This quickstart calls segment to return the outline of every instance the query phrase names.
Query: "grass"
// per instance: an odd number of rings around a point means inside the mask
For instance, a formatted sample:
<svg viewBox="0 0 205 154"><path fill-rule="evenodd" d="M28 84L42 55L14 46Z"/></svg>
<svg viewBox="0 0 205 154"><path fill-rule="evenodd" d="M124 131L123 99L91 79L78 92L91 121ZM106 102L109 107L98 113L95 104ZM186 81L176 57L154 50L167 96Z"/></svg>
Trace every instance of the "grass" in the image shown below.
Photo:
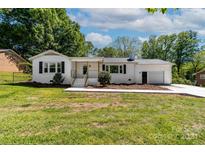
<svg viewBox="0 0 205 154"><path fill-rule="evenodd" d="M65 93L63 88L38 88L27 86L0 84L0 144L205 144L205 99L187 96L175 95L145 94L90 93Z"/></svg>
<svg viewBox="0 0 205 154"><path fill-rule="evenodd" d="M18 72L13 72L15 73L11 72L0 72L0 83L4 83L19 82L27 81L31 80L31 75L29 74Z"/></svg>

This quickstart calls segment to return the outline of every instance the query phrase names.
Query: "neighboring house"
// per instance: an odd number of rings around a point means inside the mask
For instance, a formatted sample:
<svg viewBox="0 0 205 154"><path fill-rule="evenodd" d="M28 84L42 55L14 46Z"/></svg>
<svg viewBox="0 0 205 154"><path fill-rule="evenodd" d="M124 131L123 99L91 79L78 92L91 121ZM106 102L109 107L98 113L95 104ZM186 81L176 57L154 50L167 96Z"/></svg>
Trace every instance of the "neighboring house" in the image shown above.
<svg viewBox="0 0 205 154"><path fill-rule="evenodd" d="M126 58L114 58L92 57L68 57L53 50L49 50L28 59L32 61L33 70L33 81L43 83L50 83L52 80L55 73L59 72L63 74L64 79L64 84L70 84L73 86L78 86L93 85L97 84L97 80L99 72L106 71L110 72L111 76L111 83L120 84L120 83L127 84L135 83L140 84L170 84L172 81L172 63L165 61L157 59L135 59L129 60Z"/></svg>
<svg viewBox="0 0 205 154"><path fill-rule="evenodd" d="M205 84L205 69L202 70L194 74L196 77L196 84L200 86L204 86Z"/></svg>
<svg viewBox="0 0 205 154"><path fill-rule="evenodd" d="M24 64L29 62L23 58L14 51L10 49L0 49L0 72L23 72L27 70L27 66L24 66L26 65Z"/></svg>

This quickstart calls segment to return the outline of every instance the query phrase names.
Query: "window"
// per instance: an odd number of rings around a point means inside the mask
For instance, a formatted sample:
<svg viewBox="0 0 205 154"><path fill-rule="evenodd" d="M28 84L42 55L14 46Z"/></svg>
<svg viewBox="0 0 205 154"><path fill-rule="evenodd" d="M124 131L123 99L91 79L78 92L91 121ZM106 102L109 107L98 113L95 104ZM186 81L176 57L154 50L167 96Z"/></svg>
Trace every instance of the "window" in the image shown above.
<svg viewBox="0 0 205 154"><path fill-rule="evenodd" d="M200 74L200 79L205 79L205 74Z"/></svg>
<svg viewBox="0 0 205 154"><path fill-rule="evenodd" d="M44 63L44 73L48 73L48 63Z"/></svg>
<svg viewBox="0 0 205 154"><path fill-rule="evenodd" d="M126 65L125 64L123 65L124 69L124 74L126 74Z"/></svg>
<svg viewBox="0 0 205 154"><path fill-rule="evenodd" d="M61 68L62 66L61 70L62 68L62 73L65 73L65 62L63 60L61 63Z"/></svg>
<svg viewBox="0 0 205 154"><path fill-rule="evenodd" d="M56 64L54 63L50 63L50 73L55 73L56 71Z"/></svg>
<svg viewBox="0 0 205 154"><path fill-rule="evenodd" d="M118 65L110 65L110 73L118 73L119 72L118 69Z"/></svg>
<svg viewBox="0 0 205 154"><path fill-rule="evenodd" d="M83 66L83 74L84 76L87 72L87 66L85 66L87 65Z"/></svg>
<svg viewBox="0 0 205 154"><path fill-rule="evenodd" d="M124 72L123 71L122 69L122 65L120 65L120 73Z"/></svg>
<svg viewBox="0 0 205 154"><path fill-rule="evenodd" d="M105 65L103 63L102 67L102 71L105 71Z"/></svg>
<svg viewBox="0 0 205 154"><path fill-rule="evenodd" d="M39 73L42 74L43 72L43 62L39 62Z"/></svg>
<svg viewBox="0 0 205 154"><path fill-rule="evenodd" d="M57 63L57 72L60 73L61 73L61 63Z"/></svg>
<svg viewBox="0 0 205 154"><path fill-rule="evenodd" d="M106 70L108 73L109 69L109 66L107 64L106 66Z"/></svg>

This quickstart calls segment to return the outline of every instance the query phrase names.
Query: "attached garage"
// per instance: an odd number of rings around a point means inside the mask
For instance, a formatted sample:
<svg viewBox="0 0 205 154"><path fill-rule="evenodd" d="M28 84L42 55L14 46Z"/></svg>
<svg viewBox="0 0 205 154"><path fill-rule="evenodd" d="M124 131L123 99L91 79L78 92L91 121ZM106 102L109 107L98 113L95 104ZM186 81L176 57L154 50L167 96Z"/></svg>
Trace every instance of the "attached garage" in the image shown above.
<svg viewBox="0 0 205 154"><path fill-rule="evenodd" d="M162 71L151 71L153 72L148 72L148 83L151 84L164 84L164 72Z"/></svg>

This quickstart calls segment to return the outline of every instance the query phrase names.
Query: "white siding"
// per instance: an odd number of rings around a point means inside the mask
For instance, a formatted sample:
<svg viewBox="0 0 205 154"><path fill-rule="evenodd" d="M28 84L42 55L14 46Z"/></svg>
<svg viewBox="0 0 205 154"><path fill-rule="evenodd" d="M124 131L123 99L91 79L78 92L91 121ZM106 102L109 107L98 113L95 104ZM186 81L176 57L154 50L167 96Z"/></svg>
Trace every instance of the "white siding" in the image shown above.
<svg viewBox="0 0 205 154"><path fill-rule="evenodd" d="M133 64L126 63L104 63L102 64L109 65L123 65L125 64L126 66L126 74L122 73L111 73L111 83L120 84L120 83L129 84L134 83L136 82L135 77L135 64L131 63ZM102 72L102 65L100 65L100 69Z"/></svg>
<svg viewBox="0 0 205 154"><path fill-rule="evenodd" d="M68 58L62 57L64 56L52 55L44 55L46 56L42 56L37 58L32 61L32 67L33 65L32 74L33 74L32 77L32 81L36 82L45 83L50 83L50 80L52 80L54 75L56 74L54 73L44 73L44 69L43 69L43 73L41 75L39 72L39 62L42 61L43 63L46 62L50 63L52 62L57 63L55 62L60 62L64 61L65 63L65 73L63 73L63 77L65 78L64 83L65 84L70 84L71 78L71 63ZM44 66L42 67L44 68Z"/></svg>
<svg viewBox="0 0 205 154"><path fill-rule="evenodd" d="M108 65L126 65L126 74L124 74L124 70L122 73L111 73L111 83L119 84L122 83L127 84L134 83L138 83L138 84L142 83L142 72L147 72L147 82L150 83L156 83L161 82L165 84L170 84L172 81L172 69L171 71L172 65L158 65L156 64L152 65L142 64L138 64L130 62L104 62L103 64ZM34 59L32 62L33 66L32 74L33 72L32 80L36 82L45 83L50 83L50 80L52 80L55 73L44 73L44 68L42 74L39 74L39 62L41 61L44 63L50 63L54 62L55 63L64 61L65 63L65 72L63 75L65 79L63 84L70 84L72 80L71 77L71 61L67 58L65 56L57 55L45 55ZM97 76L98 67L98 63L96 62L89 62L88 65L89 74L92 76ZM81 75L83 68L82 70L83 65L87 65L87 63L80 62L76 67L77 69L77 73ZM102 71L102 63L101 63L99 67L100 71ZM75 62L72 62L73 64L73 69L75 69Z"/></svg>
<svg viewBox="0 0 205 154"><path fill-rule="evenodd" d="M151 71L153 72L148 72L148 83L153 84L163 84L164 82L164 71Z"/></svg>
<svg viewBox="0 0 205 154"><path fill-rule="evenodd" d="M171 71L172 66L170 65L140 65L136 64L136 69L135 67L136 75L136 83L142 83L142 72L147 72L148 76L148 80L149 78L149 72L163 72L164 74L164 84L171 84L172 80L172 72L171 74L172 70ZM148 82L149 84L149 79Z"/></svg>

